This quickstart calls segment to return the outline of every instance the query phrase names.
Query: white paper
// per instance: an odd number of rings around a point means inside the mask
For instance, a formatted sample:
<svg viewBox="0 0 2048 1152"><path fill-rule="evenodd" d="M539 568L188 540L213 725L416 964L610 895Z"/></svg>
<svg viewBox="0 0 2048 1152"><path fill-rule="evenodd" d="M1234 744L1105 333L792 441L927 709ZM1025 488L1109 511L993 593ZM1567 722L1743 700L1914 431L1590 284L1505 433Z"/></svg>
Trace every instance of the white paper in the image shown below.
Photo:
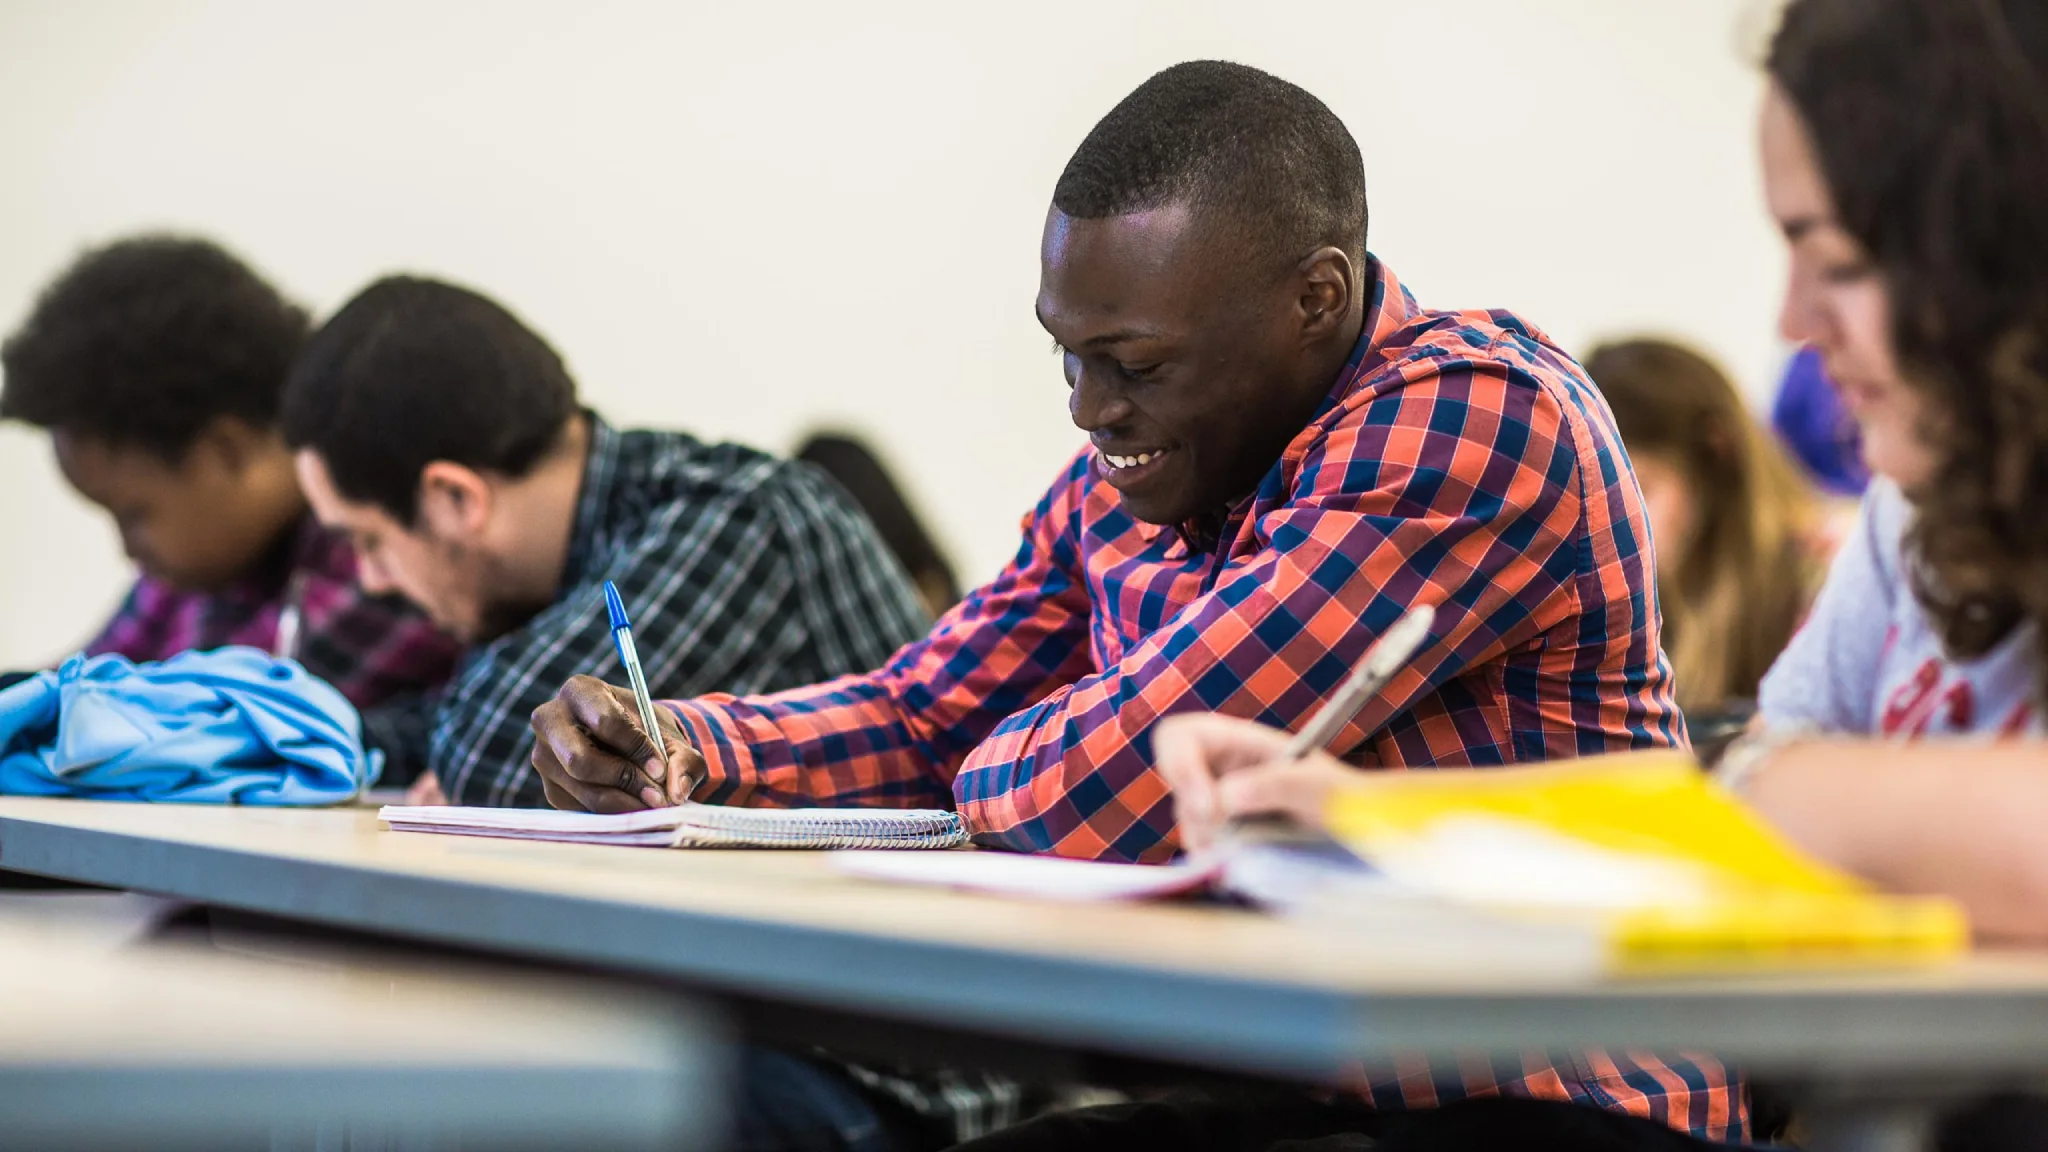
<svg viewBox="0 0 2048 1152"><path fill-rule="evenodd" d="M879 851L839 851L831 854L832 865L842 873L869 879L966 889L975 891L1056 901L1089 902L1154 899L1197 890L1215 881L1219 871L1212 862L1151 865L1103 863L990 851L954 851L915 853Z"/></svg>

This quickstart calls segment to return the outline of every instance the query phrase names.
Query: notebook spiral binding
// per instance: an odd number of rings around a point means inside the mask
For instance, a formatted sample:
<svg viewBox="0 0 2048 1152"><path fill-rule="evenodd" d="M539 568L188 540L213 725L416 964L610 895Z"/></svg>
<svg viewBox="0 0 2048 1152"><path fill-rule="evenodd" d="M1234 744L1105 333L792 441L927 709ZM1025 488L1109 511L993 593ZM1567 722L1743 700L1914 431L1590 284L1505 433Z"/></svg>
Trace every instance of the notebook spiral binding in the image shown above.
<svg viewBox="0 0 2048 1152"><path fill-rule="evenodd" d="M844 809L804 809L773 811L691 806L690 818L676 829L671 847L850 848L873 849L942 849L963 846L969 839L957 813L881 811L854 814Z"/></svg>

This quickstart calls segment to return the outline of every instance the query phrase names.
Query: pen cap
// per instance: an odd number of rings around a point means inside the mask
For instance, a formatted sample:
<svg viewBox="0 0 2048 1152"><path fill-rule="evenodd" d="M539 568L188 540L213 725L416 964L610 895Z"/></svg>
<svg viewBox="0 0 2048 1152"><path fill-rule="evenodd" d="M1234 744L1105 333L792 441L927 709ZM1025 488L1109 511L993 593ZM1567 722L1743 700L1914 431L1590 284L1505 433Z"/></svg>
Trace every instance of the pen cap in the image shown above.
<svg viewBox="0 0 2048 1152"><path fill-rule="evenodd" d="M604 592L610 627L614 632L631 626L621 598L613 582L608 580L604 583Z"/></svg>

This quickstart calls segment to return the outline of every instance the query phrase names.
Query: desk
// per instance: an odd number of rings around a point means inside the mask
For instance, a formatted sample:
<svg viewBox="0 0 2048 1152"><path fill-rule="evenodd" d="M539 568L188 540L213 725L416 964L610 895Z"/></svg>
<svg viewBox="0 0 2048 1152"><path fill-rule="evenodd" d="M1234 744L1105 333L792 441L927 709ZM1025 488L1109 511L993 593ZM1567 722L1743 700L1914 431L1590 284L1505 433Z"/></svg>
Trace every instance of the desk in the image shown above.
<svg viewBox="0 0 2048 1152"><path fill-rule="evenodd" d="M85 917L35 916L33 897L14 897L0 913L0 1142L11 1148L255 1148L313 1144L345 1131L356 1148L374 1132L416 1146L669 1148L697 1146L720 1128L714 1048L696 1019L673 1004L655 1007L563 979L536 980L468 967L349 963L316 967L267 964L182 946L122 944L128 932L96 929Z"/></svg>
<svg viewBox="0 0 2048 1152"><path fill-rule="evenodd" d="M137 805L0 797L0 868L137 890L339 927L651 975L734 993L1249 1073L1322 1078L1355 1058L1393 1052L1617 1046L1711 1049L1761 1072L1914 1074L1933 1066L1961 1071L2048 1070L2048 957L1985 955L1939 970L1749 979L1623 981L1518 975L1511 957L1449 965L1406 958L1398 941L1374 950L1283 920L1221 907L1055 905L875 884L834 875L818 853L671 851L390 833L366 810L301 811Z"/></svg>

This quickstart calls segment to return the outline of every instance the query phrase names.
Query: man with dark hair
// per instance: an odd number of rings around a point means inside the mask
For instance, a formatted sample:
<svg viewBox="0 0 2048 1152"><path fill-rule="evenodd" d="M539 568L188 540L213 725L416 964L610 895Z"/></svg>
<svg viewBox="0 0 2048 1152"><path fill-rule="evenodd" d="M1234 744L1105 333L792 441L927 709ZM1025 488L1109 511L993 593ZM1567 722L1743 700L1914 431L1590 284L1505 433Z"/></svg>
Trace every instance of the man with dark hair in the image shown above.
<svg viewBox="0 0 2048 1152"><path fill-rule="evenodd" d="M0 416L49 429L59 466L72 488L111 514L140 575L118 612L86 650L147 662L190 650L242 643L291 655L364 710L366 737L378 744L408 697L440 685L452 667L456 644L403 602L365 596L356 585L354 559L345 539L321 529L309 514L276 420L285 377L307 334L307 315L241 262L209 241L144 235L87 252L44 290L24 324L0 346Z"/></svg>
<svg viewBox="0 0 2048 1152"><path fill-rule="evenodd" d="M614 674L619 669L600 589L614 580L637 623L637 641L651 688L662 693L766 692L877 667L927 623L902 570L846 496L814 470L732 444L706 445L684 434L617 430L578 404L574 382L554 349L507 310L474 291L430 280L399 277L376 282L351 300L309 341L287 384L282 421L303 485L320 519L353 539L365 588L402 593L472 649L387 771L397 780L418 776L417 798L496 806L539 806L542 782L529 768L529 716L563 680L579 673Z"/></svg>
<svg viewBox="0 0 2048 1152"><path fill-rule="evenodd" d="M1160 861L1176 852L1173 800L1152 765L1151 732L1158 718L1181 711L1219 712L1294 729L1329 696L1375 638L1414 603L1438 605L1431 641L1402 675L1343 730L1332 750L1362 767L1488 766L1684 743L1662 653L1644 510L1604 402L1577 365L1537 329L1507 311L1425 311L1366 246L1361 153L1340 120L1308 92L1250 67L1203 61L1175 66L1146 81L1093 128L1058 181L1043 232L1038 318L1061 348L1071 414L1092 445L1066 466L1027 520L1012 564L879 672L773 697L666 701L671 800L693 779L698 799L726 804L956 806L981 844L1090 859ZM1357 1086L1374 1108L1401 1108L1499 1092L1590 1104L1721 1139L1743 1131L1741 1089L1712 1062L1586 1052L1567 1060L1473 1060ZM535 762L556 805L610 810L636 806L629 761L648 746L623 689L580 676L535 716Z"/></svg>

